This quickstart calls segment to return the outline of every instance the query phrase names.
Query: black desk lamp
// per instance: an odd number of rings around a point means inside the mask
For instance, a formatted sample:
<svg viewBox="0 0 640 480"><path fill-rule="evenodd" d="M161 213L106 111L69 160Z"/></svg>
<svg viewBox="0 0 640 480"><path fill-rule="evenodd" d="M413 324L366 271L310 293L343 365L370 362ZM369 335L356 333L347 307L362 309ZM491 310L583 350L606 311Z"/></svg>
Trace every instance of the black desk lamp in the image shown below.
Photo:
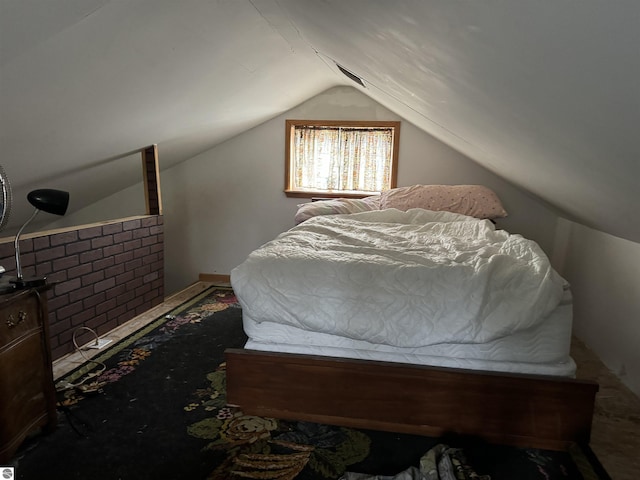
<svg viewBox="0 0 640 480"><path fill-rule="evenodd" d="M22 273L22 269L20 261L20 253L19 242L20 236L25 228L36 216L41 211L57 215L63 216L66 212L69 202L69 192L51 189L40 189L29 192L27 196L28 201L36 208L31 217L25 222L16 235L14 243L17 274L17 278L10 281L16 289L20 289L29 288L46 284L46 278L37 278L25 279Z"/></svg>

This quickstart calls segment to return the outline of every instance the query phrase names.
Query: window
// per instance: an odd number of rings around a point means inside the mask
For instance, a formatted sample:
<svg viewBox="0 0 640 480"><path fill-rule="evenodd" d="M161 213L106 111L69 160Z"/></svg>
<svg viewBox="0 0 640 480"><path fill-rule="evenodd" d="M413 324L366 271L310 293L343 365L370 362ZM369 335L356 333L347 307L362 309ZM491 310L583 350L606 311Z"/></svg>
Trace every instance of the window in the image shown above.
<svg viewBox="0 0 640 480"><path fill-rule="evenodd" d="M328 197L361 197L371 195L396 187L397 164L400 122L356 121L328 121L286 120L285 167L285 191L288 196L305 197L320 195Z"/></svg>

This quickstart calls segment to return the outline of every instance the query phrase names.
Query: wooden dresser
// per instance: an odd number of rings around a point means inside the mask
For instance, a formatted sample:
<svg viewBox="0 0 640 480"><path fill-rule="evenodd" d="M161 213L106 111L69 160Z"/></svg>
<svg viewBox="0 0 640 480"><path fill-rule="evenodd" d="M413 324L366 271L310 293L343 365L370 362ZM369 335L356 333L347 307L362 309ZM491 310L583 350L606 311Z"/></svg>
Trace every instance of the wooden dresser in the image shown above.
<svg viewBox="0 0 640 480"><path fill-rule="evenodd" d="M46 287L23 290L0 295L0 465L7 464L27 435L38 427L43 427L48 430L55 428L57 418L55 389L53 381L46 298Z"/></svg>

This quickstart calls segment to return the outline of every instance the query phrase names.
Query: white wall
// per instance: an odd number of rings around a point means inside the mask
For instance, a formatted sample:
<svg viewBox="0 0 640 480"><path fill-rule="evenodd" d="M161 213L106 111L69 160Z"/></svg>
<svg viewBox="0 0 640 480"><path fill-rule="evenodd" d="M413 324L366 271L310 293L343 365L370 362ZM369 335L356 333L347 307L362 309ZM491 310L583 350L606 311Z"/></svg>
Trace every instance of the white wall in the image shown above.
<svg viewBox="0 0 640 480"><path fill-rule="evenodd" d="M574 334L598 355L603 362L633 391L640 396L640 244L618 238L561 218L558 225L565 245L563 258L559 270L571 284L574 297Z"/></svg>
<svg viewBox="0 0 640 480"><path fill-rule="evenodd" d="M63 217L48 217L51 221L39 227L42 229L52 229L83 225L146 214L145 194L142 182L120 191L105 198L96 204L89 205Z"/></svg>
<svg viewBox="0 0 640 480"><path fill-rule="evenodd" d="M337 87L324 92L289 111L170 169L160 173L165 217L166 279L167 293L180 289L197 279L199 273L227 274L254 249L292 226L297 204L307 200L286 197L284 193L284 163L285 119L322 119L403 120L352 87ZM514 233L520 233L539 242L544 249L551 252L557 216L541 202L529 196L407 122L402 120L398 180L399 186L421 183L430 184L483 184L495 189L511 215L498 225Z"/></svg>

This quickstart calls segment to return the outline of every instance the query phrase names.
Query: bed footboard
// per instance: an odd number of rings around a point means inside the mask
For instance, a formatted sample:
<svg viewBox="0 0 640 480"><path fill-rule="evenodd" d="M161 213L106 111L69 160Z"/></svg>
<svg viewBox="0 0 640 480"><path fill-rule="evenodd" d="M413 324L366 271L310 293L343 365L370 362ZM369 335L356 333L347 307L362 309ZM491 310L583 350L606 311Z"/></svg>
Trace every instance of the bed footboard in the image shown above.
<svg viewBox="0 0 640 480"><path fill-rule="evenodd" d="M520 375L316 356L255 351L242 349L229 349L225 352L227 365L227 399L229 404L239 406L247 414L294 420L300 420L359 428L417 434L436 437L451 433L478 437L490 442L536 448L565 450L572 442L589 443L597 383L572 379L531 375Z"/></svg>

